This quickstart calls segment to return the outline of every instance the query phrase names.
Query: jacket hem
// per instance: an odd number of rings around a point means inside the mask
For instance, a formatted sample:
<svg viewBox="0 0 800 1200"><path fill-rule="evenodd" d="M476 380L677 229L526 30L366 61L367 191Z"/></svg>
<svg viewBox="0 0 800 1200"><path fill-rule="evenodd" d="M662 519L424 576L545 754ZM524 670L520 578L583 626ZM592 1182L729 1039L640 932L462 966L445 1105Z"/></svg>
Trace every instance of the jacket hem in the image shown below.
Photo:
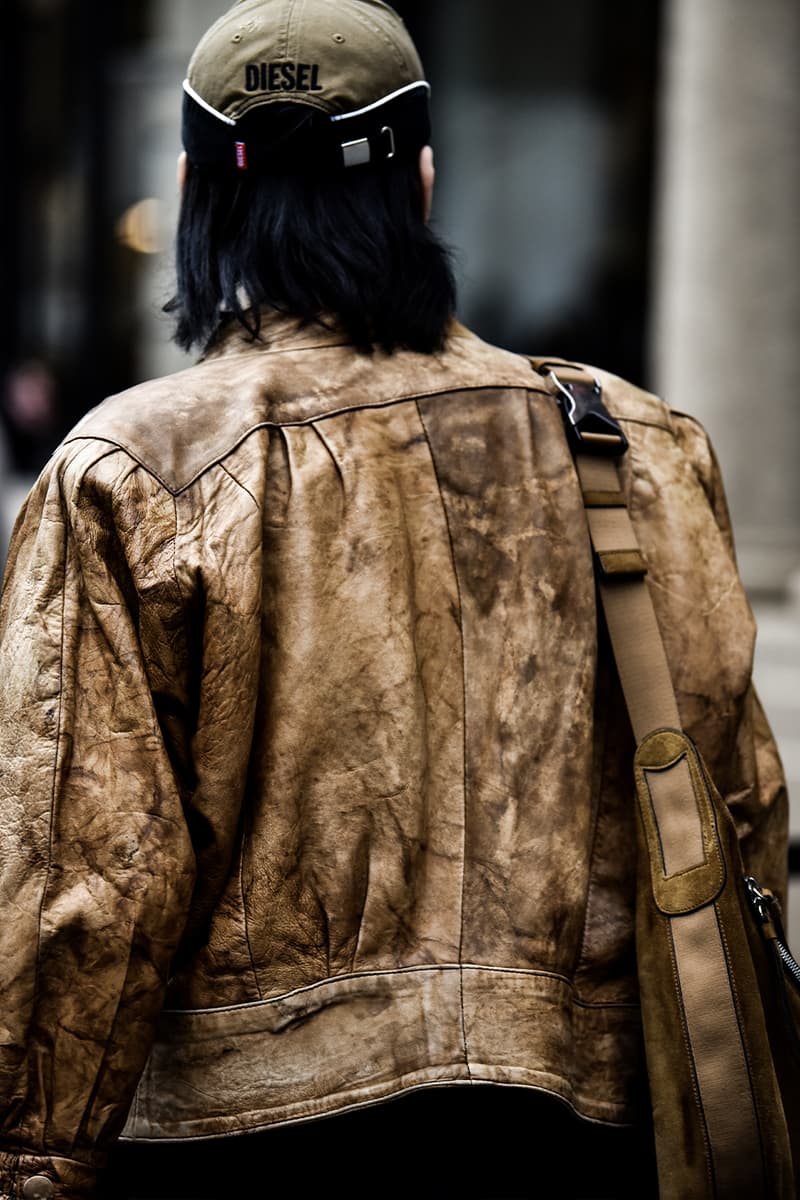
<svg viewBox="0 0 800 1200"><path fill-rule="evenodd" d="M557 975L451 964L338 977L255 1004L217 1009L166 1012L122 1136L125 1141L173 1141L230 1135L327 1116L376 1103L420 1087L482 1083L529 1087L552 1094L587 1120L616 1125L634 1124L641 1116L633 1104L643 1068L639 1006L618 1003L588 1005L577 1000L568 981Z"/></svg>

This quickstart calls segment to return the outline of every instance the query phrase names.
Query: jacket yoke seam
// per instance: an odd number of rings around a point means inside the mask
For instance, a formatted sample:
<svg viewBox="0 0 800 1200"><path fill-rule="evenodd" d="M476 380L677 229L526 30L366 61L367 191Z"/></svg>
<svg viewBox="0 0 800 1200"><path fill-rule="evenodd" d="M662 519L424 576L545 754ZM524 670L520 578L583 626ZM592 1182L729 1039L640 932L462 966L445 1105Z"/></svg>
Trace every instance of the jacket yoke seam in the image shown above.
<svg viewBox="0 0 800 1200"><path fill-rule="evenodd" d="M318 423L359 411L377 411L404 403L415 403L420 400L442 395L451 395L472 392L503 390L526 392L537 391L522 383L499 383L441 387L401 394L388 400L362 404L350 404L328 411L316 412L302 419L288 420L262 420L250 425L230 444L203 463L186 482L171 485L150 462L129 445L112 435L102 433L78 432L68 439L66 444L82 441L103 442L128 455L173 495L178 495L189 490L201 477L214 467L220 465L255 433L263 429L280 430L294 428L307 428ZM539 393L552 399L547 392Z"/></svg>
<svg viewBox="0 0 800 1200"><path fill-rule="evenodd" d="M187 491L208 471L219 465L244 444L250 436L263 429L305 428L330 419L361 411L378 411L399 404L414 402L442 395L503 389L541 395L552 402L553 398L547 391L521 383L505 384L501 382L490 385L480 384L433 389L395 396L388 400L373 403L348 405L326 412L318 412L299 420L267 420L256 422L241 433L234 442L215 454L184 483L170 484L150 462L129 445L112 436L99 433L76 434L69 442L86 441L103 442L126 454L174 496ZM623 423L660 429L674 436L674 431L668 423L640 417L617 415L616 419ZM239 486L247 489L232 476Z"/></svg>

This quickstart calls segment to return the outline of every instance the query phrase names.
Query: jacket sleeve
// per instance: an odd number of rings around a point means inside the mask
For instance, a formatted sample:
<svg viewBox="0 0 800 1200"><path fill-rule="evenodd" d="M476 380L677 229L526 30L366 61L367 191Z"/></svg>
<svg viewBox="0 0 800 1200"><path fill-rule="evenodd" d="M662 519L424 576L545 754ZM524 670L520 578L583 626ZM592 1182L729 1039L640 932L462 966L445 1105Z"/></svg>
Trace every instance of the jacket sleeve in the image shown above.
<svg viewBox="0 0 800 1200"><path fill-rule="evenodd" d="M195 859L171 752L163 734L161 712L179 713L185 702L184 606L174 571L175 510L172 496L111 446L79 442L59 453L28 499L12 538L0 616L0 1197L47 1196L74 1200L94 1194L95 1173L121 1130L150 1048L170 965L187 917L195 876Z"/></svg>
<svg viewBox="0 0 800 1200"><path fill-rule="evenodd" d="M745 866L759 881L777 894L785 910L788 885L788 800L783 768L776 743L754 685L751 678L737 709L733 740L718 747L703 747L704 754L736 825ZM719 464L709 437L699 422L683 413L672 413L673 421L680 441L704 489L729 556L735 568L736 558L732 526Z"/></svg>

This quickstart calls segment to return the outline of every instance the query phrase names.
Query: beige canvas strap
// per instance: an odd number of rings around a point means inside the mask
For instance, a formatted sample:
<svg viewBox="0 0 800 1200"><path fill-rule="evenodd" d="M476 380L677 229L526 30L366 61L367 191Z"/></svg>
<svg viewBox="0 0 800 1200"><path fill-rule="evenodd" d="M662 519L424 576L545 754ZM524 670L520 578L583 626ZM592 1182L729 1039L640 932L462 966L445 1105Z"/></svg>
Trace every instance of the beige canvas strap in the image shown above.
<svg viewBox="0 0 800 1200"><path fill-rule="evenodd" d="M635 774L658 930L667 930L663 941L672 961L673 1000L678 1009L684 1045L674 1047L674 1053L687 1055L694 1094L682 1099L695 1107L695 1120L705 1157L691 1191L693 1197L768 1199L772 1194L761 1129L732 971L717 900L725 883L725 867L714 808L702 764L690 739L683 734L672 679L647 580L647 568L628 509L618 462L627 445L623 435L615 447L612 434L604 428L600 444L591 432L595 425L590 415L585 424L589 436L570 430L593 549L598 589L637 747ZM583 368L539 360L533 367L546 376L565 409L564 392L599 393L599 386ZM661 1198L686 1196L686 1177L662 1160L676 1150L674 1140L668 1153L658 1149ZM664 1114L659 1097L653 1097L658 1146L659 1122L680 1121L680 1113Z"/></svg>
<svg viewBox="0 0 800 1200"><path fill-rule="evenodd" d="M645 579L646 567L625 502L615 461L609 458L578 454L575 459L595 555L598 586L635 738L638 744L647 733L661 727L679 728L680 720L663 644Z"/></svg>

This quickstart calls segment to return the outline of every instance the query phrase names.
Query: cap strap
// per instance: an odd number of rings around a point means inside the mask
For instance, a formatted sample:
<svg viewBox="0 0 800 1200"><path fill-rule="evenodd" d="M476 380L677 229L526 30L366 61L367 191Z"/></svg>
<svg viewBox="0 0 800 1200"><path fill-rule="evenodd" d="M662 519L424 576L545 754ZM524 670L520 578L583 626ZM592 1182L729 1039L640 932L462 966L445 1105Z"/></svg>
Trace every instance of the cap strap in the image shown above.
<svg viewBox="0 0 800 1200"><path fill-rule="evenodd" d="M354 112L330 116L313 107L288 99L255 105L236 121L219 112L198 95L188 82L184 84L183 143L189 157L195 165L228 169L299 173L333 171L399 159L412 160L430 139L429 84L423 81L404 87L377 102ZM280 117L289 107L299 119L292 129L281 128Z"/></svg>

